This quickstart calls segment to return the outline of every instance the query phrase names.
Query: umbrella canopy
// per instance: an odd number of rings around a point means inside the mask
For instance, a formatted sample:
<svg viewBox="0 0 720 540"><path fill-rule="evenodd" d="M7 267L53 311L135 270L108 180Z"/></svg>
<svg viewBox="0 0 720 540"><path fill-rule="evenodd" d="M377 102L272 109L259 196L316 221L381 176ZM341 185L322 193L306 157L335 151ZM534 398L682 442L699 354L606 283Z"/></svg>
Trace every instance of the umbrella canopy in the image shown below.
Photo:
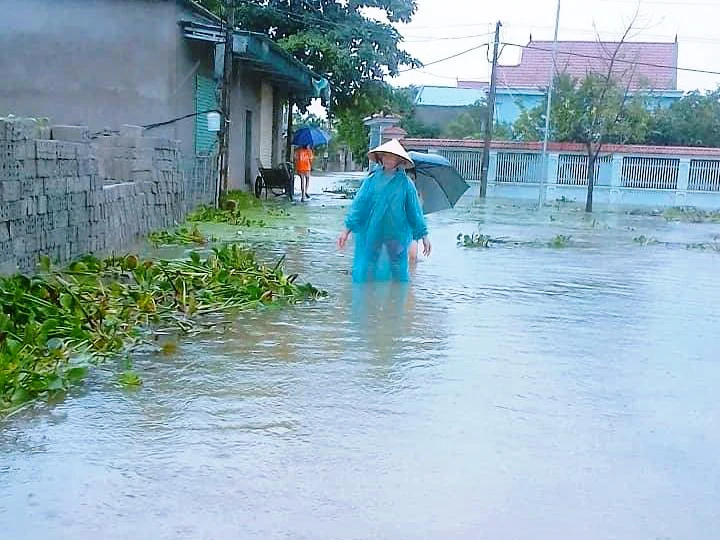
<svg viewBox="0 0 720 540"><path fill-rule="evenodd" d="M296 146L302 146L300 147L309 146L314 147L328 144L331 138L329 134L317 128L311 127L304 127L297 130L294 135L291 143Z"/></svg>
<svg viewBox="0 0 720 540"><path fill-rule="evenodd" d="M416 167L409 172L416 172L415 184L422 200L424 213L426 214L454 207L458 200L470 187L454 167L442 156L435 154L429 154L412 151L408 152Z"/></svg>

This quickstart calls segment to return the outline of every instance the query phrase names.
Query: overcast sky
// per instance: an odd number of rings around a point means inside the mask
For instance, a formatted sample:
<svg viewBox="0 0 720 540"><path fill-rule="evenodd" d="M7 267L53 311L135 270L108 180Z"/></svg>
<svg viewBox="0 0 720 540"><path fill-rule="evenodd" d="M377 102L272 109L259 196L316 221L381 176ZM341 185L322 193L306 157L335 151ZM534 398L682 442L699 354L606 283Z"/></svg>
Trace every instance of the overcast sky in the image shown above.
<svg viewBox="0 0 720 540"><path fill-rule="evenodd" d="M495 21L502 21L501 41L526 44L532 32L533 39L552 40L557 0L418 0L418 10L411 24L397 26L405 38L404 48L426 64L480 44L491 42ZM677 33L679 44L679 66L720 72L720 0L640 0L639 15L632 37L632 41L673 41ZM603 40L611 41L619 38L638 7L636 0L561 0L559 40L594 40L597 31ZM391 82L396 85L419 84L453 86L456 78L475 80L489 80L489 67L485 48L451 60L406 73ZM720 76L679 71L678 78L680 90L715 89L720 83ZM504 49L500 62L504 64L518 63L520 52L518 48L509 46Z"/></svg>

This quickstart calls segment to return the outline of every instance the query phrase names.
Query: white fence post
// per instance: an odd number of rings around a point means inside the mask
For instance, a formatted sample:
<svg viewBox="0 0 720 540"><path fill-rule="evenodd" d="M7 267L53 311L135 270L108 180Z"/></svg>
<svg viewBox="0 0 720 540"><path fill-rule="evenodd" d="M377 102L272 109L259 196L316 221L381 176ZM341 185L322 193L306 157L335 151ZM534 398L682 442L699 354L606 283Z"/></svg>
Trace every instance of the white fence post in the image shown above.
<svg viewBox="0 0 720 540"><path fill-rule="evenodd" d="M547 168L544 186L545 192L543 200L548 201L555 197L559 166L559 153L549 153L547 159Z"/></svg>
<svg viewBox="0 0 720 540"><path fill-rule="evenodd" d="M687 196L687 192L690 176L691 161L690 158L680 158L675 201L676 206L683 206Z"/></svg>

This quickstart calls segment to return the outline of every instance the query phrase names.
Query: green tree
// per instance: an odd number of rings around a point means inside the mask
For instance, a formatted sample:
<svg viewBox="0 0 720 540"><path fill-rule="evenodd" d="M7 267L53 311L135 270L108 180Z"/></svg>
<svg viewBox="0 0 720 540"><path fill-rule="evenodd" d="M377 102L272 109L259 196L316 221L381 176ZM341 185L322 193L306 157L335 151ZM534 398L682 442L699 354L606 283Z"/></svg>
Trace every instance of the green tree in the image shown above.
<svg viewBox="0 0 720 540"><path fill-rule="evenodd" d="M476 139L483 139L483 133L485 122L487 115L487 108L484 101L477 101L476 103L466 108L466 110L458 115L453 121L448 124L443 133L443 136L452 139L463 139L467 138Z"/></svg>
<svg viewBox="0 0 720 540"><path fill-rule="evenodd" d="M416 9L416 0L312 0L233 0L238 7L238 18L244 29L268 35L299 60L316 72L327 77L331 83L332 94L328 105L331 115L353 105L354 98L378 81L383 81L387 75L396 75L402 66L418 66L419 62L400 48L401 36L391 23L409 22ZM364 15L366 8L376 8L384 12L389 24ZM218 3L212 0L207 7Z"/></svg>
<svg viewBox="0 0 720 540"><path fill-rule="evenodd" d="M649 144L664 145L695 146L720 147L720 89L703 93L695 91L683 97L666 109L660 108L655 111L651 120L650 131L647 141Z"/></svg>

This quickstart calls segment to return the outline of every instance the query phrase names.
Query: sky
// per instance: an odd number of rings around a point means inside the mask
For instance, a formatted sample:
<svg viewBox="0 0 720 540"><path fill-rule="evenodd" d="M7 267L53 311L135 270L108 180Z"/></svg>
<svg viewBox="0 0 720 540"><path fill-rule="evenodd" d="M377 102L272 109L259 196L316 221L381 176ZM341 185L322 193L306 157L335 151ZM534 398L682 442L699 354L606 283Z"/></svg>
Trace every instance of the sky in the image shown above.
<svg viewBox="0 0 720 540"><path fill-rule="evenodd" d="M677 34L679 45L678 66L720 72L720 34L717 30L720 19L720 0L639 0L561 0L558 40L595 40L598 34L603 41L619 40L637 10L638 16L629 40L672 42ZM557 0L418 0L418 9L410 24L396 25L405 39L403 48L426 64L484 43L492 43L495 21L502 21L501 42L526 44L531 34L535 40L552 40ZM456 78L488 81L490 68L487 49L480 49L447 61L402 74L390 82L396 86L423 85L455 86ZM714 89L720 84L720 76L678 71L678 85L681 90ZM505 46L500 59L500 64L516 64L520 59L519 47Z"/></svg>

